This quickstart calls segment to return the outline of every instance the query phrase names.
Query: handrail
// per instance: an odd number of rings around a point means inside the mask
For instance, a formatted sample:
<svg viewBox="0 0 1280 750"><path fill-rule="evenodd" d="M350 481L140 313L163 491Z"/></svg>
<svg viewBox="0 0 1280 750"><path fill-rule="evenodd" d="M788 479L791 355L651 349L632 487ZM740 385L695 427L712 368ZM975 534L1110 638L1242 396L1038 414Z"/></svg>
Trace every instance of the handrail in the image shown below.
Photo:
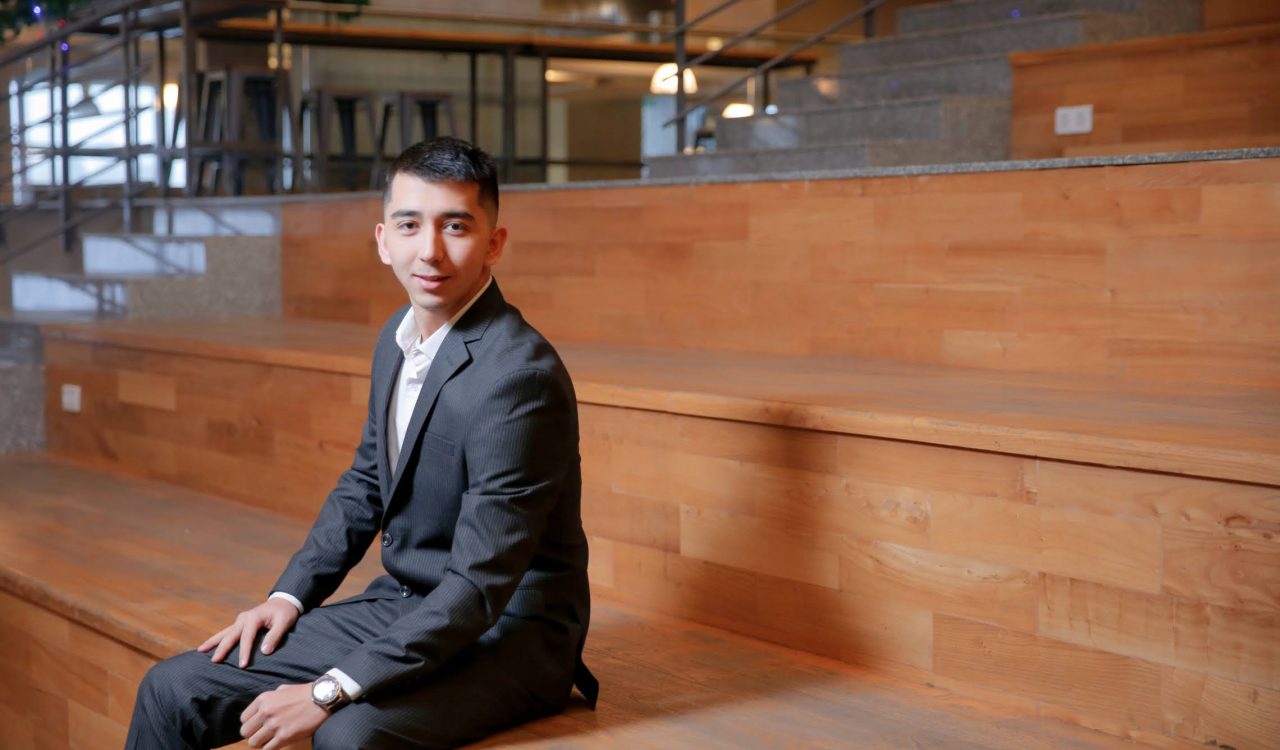
<svg viewBox="0 0 1280 750"><path fill-rule="evenodd" d="M37 166L48 163L55 174L51 186L56 196L59 214L56 228L0 256L0 263L8 263L56 237L60 238L63 251L70 251L72 234L84 222L122 205L127 230L131 221L132 203L140 192L134 181L134 161L142 151L133 146L131 132L137 117L154 106L139 107L135 88L150 66L142 65L137 45L147 32L135 29L140 9L172 4L175 0L115 0L91 6L89 13L52 30L30 43L0 52L0 69L48 53L49 65L47 72L33 76L21 75L17 95L20 99L41 84L48 85L51 100L49 116L34 124L22 122L17 128L8 128L9 138L46 124L53 128L48 147L30 150L44 153L43 157L30 162L24 160L28 147L23 147L23 165L5 177L8 181L24 176ZM108 89L124 86L124 109L110 114L119 116L119 121L75 142L71 142L68 125L72 117L67 91L72 82L72 73L98 68L98 59L121 50L124 55L124 77L112 82ZM122 163L126 174L124 194L96 211L74 213L73 192ZM73 64L69 58L66 39L90 29L110 33L111 37L100 45L87 48L87 53ZM95 155L109 156L112 161L72 180L70 173L71 158ZM86 147L110 127L124 127L125 149ZM6 220L16 218L39 208L39 200L29 206L5 211Z"/></svg>
<svg viewBox="0 0 1280 750"><path fill-rule="evenodd" d="M74 35L99 25L104 20L132 9L138 5L155 3L157 0L116 0L112 4L100 6L95 13L60 27L21 47L0 53L0 68L35 54L41 50L62 42Z"/></svg>
<svg viewBox="0 0 1280 750"><path fill-rule="evenodd" d="M680 108L676 115L664 122L664 127L677 123L683 128L683 121L689 114L726 95L751 78L768 72L788 61L797 54L820 43L833 33L867 16L889 1L887 0L869 0L862 8L839 19L811 36L806 40L779 54L769 60L719 88L696 103Z"/></svg>

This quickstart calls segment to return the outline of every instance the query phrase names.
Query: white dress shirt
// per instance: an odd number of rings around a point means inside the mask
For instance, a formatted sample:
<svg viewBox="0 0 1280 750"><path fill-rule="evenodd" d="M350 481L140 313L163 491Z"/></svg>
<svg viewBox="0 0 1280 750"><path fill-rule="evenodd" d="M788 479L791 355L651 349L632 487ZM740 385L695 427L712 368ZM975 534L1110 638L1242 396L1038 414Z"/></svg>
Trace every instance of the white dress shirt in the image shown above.
<svg viewBox="0 0 1280 750"><path fill-rule="evenodd" d="M484 286L449 320L423 341L411 306L397 328L395 339L403 354L404 360L392 391L387 423L387 440L389 465L392 472L396 470L400 453L411 417L427 373L447 334L493 282L492 274ZM363 695L363 688L341 670L334 668L325 673L336 679L350 698L354 700ZM269 598L281 598L292 604L302 613L302 602L288 592L278 591L272 593Z"/></svg>

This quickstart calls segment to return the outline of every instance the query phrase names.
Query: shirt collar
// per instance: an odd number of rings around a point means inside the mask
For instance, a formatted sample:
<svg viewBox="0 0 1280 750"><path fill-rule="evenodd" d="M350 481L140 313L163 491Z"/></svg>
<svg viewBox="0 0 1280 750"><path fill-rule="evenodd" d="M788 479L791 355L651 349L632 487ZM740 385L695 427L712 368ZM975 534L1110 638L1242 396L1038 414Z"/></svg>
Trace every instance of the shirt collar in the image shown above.
<svg viewBox="0 0 1280 750"><path fill-rule="evenodd" d="M493 283L493 277L491 273L485 284L448 322L441 326L424 341L420 342L420 336L416 323L412 306L408 310L397 329L395 336L396 342L407 357L415 345L432 359L443 343L444 338L461 317L465 314Z"/></svg>

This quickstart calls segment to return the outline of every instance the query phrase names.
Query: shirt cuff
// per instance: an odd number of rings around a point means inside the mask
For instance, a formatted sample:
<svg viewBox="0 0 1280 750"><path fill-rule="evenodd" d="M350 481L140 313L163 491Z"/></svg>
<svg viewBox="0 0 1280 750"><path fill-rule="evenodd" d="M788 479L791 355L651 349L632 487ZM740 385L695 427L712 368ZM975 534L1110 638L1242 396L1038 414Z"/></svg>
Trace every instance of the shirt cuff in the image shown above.
<svg viewBox="0 0 1280 750"><path fill-rule="evenodd" d="M338 668L332 668L325 673L336 679L341 686L343 690L352 701L357 700L363 693L363 688L356 682Z"/></svg>
<svg viewBox="0 0 1280 750"><path fill-rule="evenodd" d="M288 593L281 591L277 591L270 594L269 599L282 599L288 602L297 608L300 614L304 611L304 607L300 600Z"/></svg>

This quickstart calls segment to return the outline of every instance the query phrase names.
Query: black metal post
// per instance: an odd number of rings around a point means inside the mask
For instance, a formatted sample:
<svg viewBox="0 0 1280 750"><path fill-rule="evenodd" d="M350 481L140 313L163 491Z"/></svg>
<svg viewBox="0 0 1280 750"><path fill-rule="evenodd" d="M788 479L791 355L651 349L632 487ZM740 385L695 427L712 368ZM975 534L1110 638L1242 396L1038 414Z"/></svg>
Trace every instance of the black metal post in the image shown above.
<svg viewBox="0 0 1280 750"><path fill-rule="evenodd" d="M477 53L469 52L469 123L470 141L475 145L478 138L478 66Z"/></svg>
<svg viewBox="0 0 1280 750"><path fill-rule="evenodd" d="M60 140L59 149L62 156L60 163L61 178L59 212L62 230L61 235L61 244L63 252L70 252L72 248L71 230L69 226L72 216L72 203L70 169L69 108L68 95L68 51L59 47L55 55L55 63L57 67L57 83L60 90L61 107L60 112Z"/></svg>
<svg viewBox="0 0 1280 750"><path fill-rule="evenodd" d="M676 86L675 101L676 114L681 118L675 123L676 131L676 153L683 153L687 143L686 120L683 116L686 104L686 94L684 84L684 73L686 61L686 32L684 28L686 13L686 0L675 0L675 24L678 30L675 37Z"/></svg>
<svg viewBox="0 0 1280 750"><path fill-rule="evenodd" d="M514 48L509 48L504 51L502 80L503 96L502 129L502 154L506 182L513 182L516 154L516 108L517 104L515 80L516 52Z"/></svg>
<svg viewBox="0 0 1280 750"><path fill-rule="evenodd" d="M166 84L167 66L165 50L164 29L156 31L157 57L157 66L155 106L156 122L157 168L161 197L167 202L169 191L170 157L166 129L167 110L164 99L164 93Z"/></svg>
<svg viewBox="0 0 1280 750"><path fill-rule="evenodd" d="M124 139L124 160L125 184L122 208L123 229L125 233L132 233L132 196L135 184L134 173L135 116L136 108L134 77L135 71L133 49L130 38L130 23L131 11L127 10L122 14L120 29L124 68L123 99L123 118L122 127Z"/></svg>
<svg viewBox="0 0 1280 750"><path fill-rule="evenodd" d="M194 31L191 23L190 0L182 0L180 8L180 23L182 31L182 76L180 90L181 113L186 129L183 148L183 155L185 167L186 195L191 196L196 194L194 182L196 171L193 162L192 142L196 134L196 106L195 96L196 78L195 67L196 61ZM175 121L175 138L178 128Z"/></svg>
<svg viewBox="0 0 1280 750"><path fill-rule="evenodd" d="M864 37L868 39L874 38L876 34L875 13L875 7L872 7L864 17ZM863 0L864 7L871 4L874 0Z"/></svg>
<svg viewBox="0 0 1280 750"><path fill-rule="evenodd" d="M549 175L549 127L550 123L549 104L549 84L547 80L548 66L548 55L544 52L541 56L540 74L541 78L540 87L541 142L542 173L542 181L547 183Z"/></svg>
<svg viewBox="0 0 1280 750"><path fill-rule="evenodd" d="M276 166L274 180L270 180L273 193L284 193L284 167L285 163L284 136L285 129L284 118L284 109L290 93L285 90L285 80L284 17L284 11L278 8L274 13L273 41L276 51L276 64L274 82L276 92L275 109L277 148Z"/></svg>

